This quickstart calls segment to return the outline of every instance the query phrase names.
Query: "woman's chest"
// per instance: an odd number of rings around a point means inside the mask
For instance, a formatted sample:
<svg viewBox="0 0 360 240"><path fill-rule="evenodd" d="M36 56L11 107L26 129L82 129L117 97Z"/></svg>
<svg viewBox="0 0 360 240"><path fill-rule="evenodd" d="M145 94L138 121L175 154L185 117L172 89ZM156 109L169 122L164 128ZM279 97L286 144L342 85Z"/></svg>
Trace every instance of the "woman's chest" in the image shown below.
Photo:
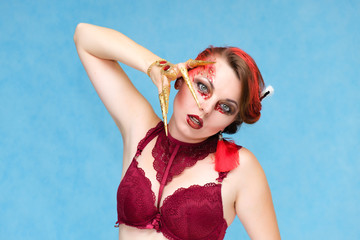
<svg viewBox="0 0 360 240"><path fill-rule="evenodd" d="M162 232L166 236L184 236L179 239L196 239L200 236L207 236L213 234L221 234L227 228L227 222L224 218L221 191L221 184L212 182L203 184L194 184L194 181L189 180L190 177L186 178L189 173L182 173L166 185L164 184L167 180L162 180L154 186L151 181L146 175L144 169L140 168L138 163L135 158L120 184L118 191L118 207L119 223L124 223L128 225L143 229L154 229L158 232ZM186 233L195 235L193 236L183 235ZM158 181L155 175L154 183ZM163 177L166 178L166 171ZM169 239L178 239L175 237ZM171 191L167 190L170 187Z"/></svg>
<svg viewBox="0 0 360 240"><path fill-rule="evenodd" d="M232 195L227 191L223 193L223 181L226 177L228 173L219 173L215 171L214 164L214 153L216 148L213 140L200 145L191 145L174 144L163 138L156 138L152 141L148 141L143 148L141 142L139 148L124 176L119 187L118 194L118 211L123 218L130 220L129 222L145 223L153 220L158 221L165 221L169 226L184 223L190 228L209 221L216 221L222 225L225 217L227 223L231 223L233 219L234 213ZM225 212L223 206L224 201L226 203ZM177 219L189 219L184 222ZM194 223L191 219L197 219Z"/></svg>
<svg viewBox="0 0 360 240"><path fill-rule="evenodd" d="M143 172L144 177L151 183L151 189L158 200L160 192L160 207L164 200L172 195L177 191L185 190L191 187L198 186L200 187L209 184L217 185L218 183L217 178L219 177L219 173L214 170L213 158L213 154L208 154L202 158L199 159L184 152L185 150L180 148L175 156L171 160L171 152L167 153L156 153L150 144L149 148L145 148L142 152L141 155L134 159L140 172ZM217 190L221 191L221 185L219 185ZM206 191L206 188L202 190Z"/></svg>

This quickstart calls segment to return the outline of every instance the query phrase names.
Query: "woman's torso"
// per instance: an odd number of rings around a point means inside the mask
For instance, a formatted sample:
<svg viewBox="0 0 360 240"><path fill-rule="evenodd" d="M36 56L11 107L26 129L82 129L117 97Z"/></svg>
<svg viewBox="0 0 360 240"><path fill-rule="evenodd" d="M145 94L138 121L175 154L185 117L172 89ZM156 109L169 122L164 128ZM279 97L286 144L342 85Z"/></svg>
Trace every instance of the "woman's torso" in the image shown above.
<svg viewBox="0 0 360 240"><path fill-rule="evenodd" d="M119 225L119 239L168 239L163 234L172 234L171 224L183 224L184 218L181 214L186 215L186 211L191 211L187 208L186 197L191 205L202 201L208 202L200 206L205 215L212 211L217 216L213 224L210 220L210 225L218 228L214 232L219 232L221 228L229 226L235 217L234 205L236 192L231 183L231 173L226 176L226 174L221 177L224 181L219 180L219 173L214 170L214 153L207 153L205 157L199 160L193 162L182 171L183 166L176 170L176 157L169 169L175 168L175 172L170 173L169 181L165 184L161 193L161 198L159 203L159 189L165 173L160 173L153 168L163 168L167 165L159 166L159 161L154 161L154 146L162 143L157 141L157 135L149 141L140 153L135 158L130 161L130 165L124 177L125 181L140 181L134 178L140 178L141 182L149 182L143 186L138 188L145 192L138 195L146 198L137 197L141 205L145 205L146 208L142 211L140 207L136 207L136 200L131 199L131 208L136 209L133 211L141 210L131 219L132 215L128 223ZM164 231L156 231L156 229L144 229L146 224L141 224L140 228L133 226L133 222L137 223L142 219L139 215L143 212L145 216L152 216L156 210L161 214L170 212L172 216L178 214L178 216L167 218L164 215L164 219L168 221L170 228L165 230L164 222L161 222ZM188 219L195 222L186 228L196 227L197 222L207 221L207 217L197 220L195 215ZM179 146L178 151L184 150L188 152L191 148ZM133 210L125 206L125 210L119 211L130 211L130 215ZM174 211L182 212L173 214ZM180 205L185 205L182 207L176 208ZM122 198L127 195L122 194ZM173 210L171 205L173 205L175 210ZM181 218L176 221L176 217ZM125 185L122 182L120 186ZM194 203L192 198L196 199ZM195 212L199 210L195 208ZM162 126L158 124L157 127Z"/></svg>

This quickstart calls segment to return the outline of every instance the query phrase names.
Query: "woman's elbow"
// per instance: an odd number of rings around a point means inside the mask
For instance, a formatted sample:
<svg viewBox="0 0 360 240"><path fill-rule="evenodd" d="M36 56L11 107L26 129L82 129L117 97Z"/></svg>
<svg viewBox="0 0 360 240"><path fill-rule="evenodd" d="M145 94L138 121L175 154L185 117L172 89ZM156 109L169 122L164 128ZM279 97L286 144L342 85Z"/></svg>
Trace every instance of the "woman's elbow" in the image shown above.
<svg viewBox="0 0 360 240"><path fill-rule="evenodd" d="M74 34L73 39L75 43L76 46L79 42L79 41L82 31L87 24L85 23L78 23L75 30Z"/></svg>

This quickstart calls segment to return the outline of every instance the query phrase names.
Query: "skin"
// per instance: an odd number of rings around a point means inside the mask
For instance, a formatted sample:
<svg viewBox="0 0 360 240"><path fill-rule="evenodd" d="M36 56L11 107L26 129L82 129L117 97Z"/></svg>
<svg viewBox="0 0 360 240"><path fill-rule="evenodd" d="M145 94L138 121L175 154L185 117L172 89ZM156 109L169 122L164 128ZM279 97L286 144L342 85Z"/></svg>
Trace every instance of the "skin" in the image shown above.
<svg viewBox="0 0 360 240"><path fill-rule="evenodd" d="M77 26L74 36L74 39L80 59L96 91L118 127L123 139L123 176L127 169L136 151L137 144L145 135L147 131L158 123L160 119L155 113L150 104L136 89L118 63L118 61L146 73L148 66L160 58L117 31L110 29L82 23ZM234 120L235 115L224 114L225 108L219 109L219 104L228 99L235 101L241 96L240 82L229 69L224 60L216 57L215 74L212 80L213 88L210 88L210 95L204 93L204 87L198 82L207 81L203 75L209 76L205 71L191 76L203 109L199 110L189 90L182 81L176 84L179 91L174 100L174 113L169 122L169 130L172 136L182 141L189 142L199 142L223 129ZM256 158L249 150L242 147L239 151L240 165L228 174L222 184L222 197L224 218L230 226L236 215L240 219L251 239L280 239L280 237L270 191L264 172ZM214 182L218 175L214 168L212 153L206 158L198 162L177 176L165 187L160 205L166 197L170 195L180 187L188 187L194 184L203 185L210 182ZM157 198L159 184L156 179L156 173L152 166L153 160L151 153L155 139L146 146L138 160L139 164L152 184L152 189ZM158 239L166 239L161 233L157 233L154 229L139 229L122 224L119 228L119 239ZM190 127L184 119L189 114L195 114L203 118L203 128L196 130ZM151 74L153 82L160 91L162 79L158 68L153 68Z"/></svg>
<svg viewBox="0 0 360 240"><path fill-rule="evenodd" d="M234 121L239 109L238 99L240 99L241 89L241 85L234 72L223 58L217 57L215 65L204 69L199 67L200 71L194 70L195 72L190 74L190 78L193 82L194 88L196 90L202 110L198 108L187 87L182 80L179 84L179 91L174 100L174 111L169 123L169 130L171 135L182 141L189 142L199 142L203 141L210 136L216 134ZM194 129L185 121L188 114L199 116L203 121L203 127L199 129Z"/></svg>

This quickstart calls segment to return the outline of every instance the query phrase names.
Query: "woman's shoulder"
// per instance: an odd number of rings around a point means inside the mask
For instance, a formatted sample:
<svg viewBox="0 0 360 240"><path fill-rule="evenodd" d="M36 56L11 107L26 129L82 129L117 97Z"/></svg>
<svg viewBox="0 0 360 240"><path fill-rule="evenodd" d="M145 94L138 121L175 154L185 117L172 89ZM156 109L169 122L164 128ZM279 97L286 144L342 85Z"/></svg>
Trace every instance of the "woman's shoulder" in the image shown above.
<svg viewBox="0 0 360 240"><path fill-rule="evenodd" d="M239 163L238 167L233 170L231 175L237 179L241 184L251 184L251 180L254 183L259 181L263 182L265 178L265 180L266 180L264 171L259 161L253 153L248 149L244 147L241 147L238 152L239 152Z"/></svg>
<svg viewBox="0 0 360 240"><path fill-rule="evenodd" d="M239 150L239 167L236 169L241 170L244 168L261 167L259 162L255 155L248 149L244 147L241 147Z"/></svg>

